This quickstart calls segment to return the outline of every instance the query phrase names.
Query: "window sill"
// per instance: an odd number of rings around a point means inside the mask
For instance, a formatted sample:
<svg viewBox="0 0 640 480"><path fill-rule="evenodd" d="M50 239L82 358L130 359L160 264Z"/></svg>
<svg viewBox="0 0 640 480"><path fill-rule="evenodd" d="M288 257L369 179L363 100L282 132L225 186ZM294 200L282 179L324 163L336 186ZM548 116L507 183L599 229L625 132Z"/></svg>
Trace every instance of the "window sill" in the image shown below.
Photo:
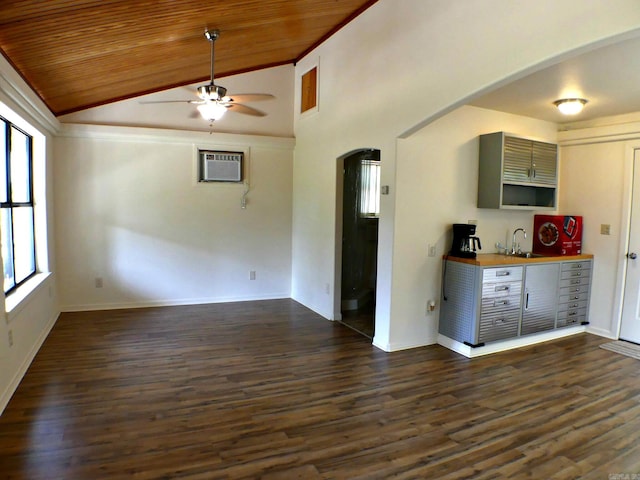
<svg viewBox="0 0 640 480"><path fill-rule="evenodd" d="M7 322L11 322L12 318L16 316L22 309L27 302L29 297L42 287L42 285L51 274L50 271L46 273L39 273L19 287L13 292L5 298L5 309L7 313Z"/></svg>

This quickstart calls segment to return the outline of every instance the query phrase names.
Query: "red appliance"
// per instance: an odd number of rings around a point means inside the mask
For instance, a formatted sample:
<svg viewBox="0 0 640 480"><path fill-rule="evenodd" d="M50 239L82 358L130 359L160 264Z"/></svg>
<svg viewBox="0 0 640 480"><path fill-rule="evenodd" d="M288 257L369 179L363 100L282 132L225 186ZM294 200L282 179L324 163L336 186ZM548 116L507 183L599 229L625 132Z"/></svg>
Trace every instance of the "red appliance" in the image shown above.
<svg viewBox="0 0 640 480"><path fill-rule="evenodd" d="M582 233L583 227L582 216L540 215L534 215L533 249L532 250L534 254L552 255L578 255L582 253Z"/></svg>

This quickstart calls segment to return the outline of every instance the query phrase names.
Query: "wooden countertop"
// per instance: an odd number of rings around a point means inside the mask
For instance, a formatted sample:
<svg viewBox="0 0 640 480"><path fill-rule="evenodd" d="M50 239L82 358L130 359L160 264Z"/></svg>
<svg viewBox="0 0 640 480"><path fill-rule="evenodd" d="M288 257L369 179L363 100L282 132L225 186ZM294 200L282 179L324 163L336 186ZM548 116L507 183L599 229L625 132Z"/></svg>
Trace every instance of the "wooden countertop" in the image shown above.
<svg viewBox="0 0 640 480"><path fill-rule="evenodd" d="M511 265L521 265L537 263L547 263L563 261L594 259L592 254L571 255L563 256L555 256L533 257L529 258L493 253L490 254L478 254L476 258L464 258L444 255L444 258L448 260L475 265L483 267L488 266Z"/></svg>

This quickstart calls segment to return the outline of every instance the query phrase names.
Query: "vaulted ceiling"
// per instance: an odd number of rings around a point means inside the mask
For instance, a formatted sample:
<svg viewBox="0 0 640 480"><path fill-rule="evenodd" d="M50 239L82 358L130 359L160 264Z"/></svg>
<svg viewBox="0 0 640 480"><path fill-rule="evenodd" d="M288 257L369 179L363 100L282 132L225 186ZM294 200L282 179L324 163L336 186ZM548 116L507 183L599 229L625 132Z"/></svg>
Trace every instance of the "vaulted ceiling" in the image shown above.
<svg viewBox="0 0 640 480"><path fill-rule="evenodd" d="M203 35L206 29L220 29L220 36L215 45L215 76L220 77L295 62L378 0L371 0L25 0L2 0L0 4L0 50L8 60L56 116L174 87L208 80L210 73L210 44Z"/></svg>

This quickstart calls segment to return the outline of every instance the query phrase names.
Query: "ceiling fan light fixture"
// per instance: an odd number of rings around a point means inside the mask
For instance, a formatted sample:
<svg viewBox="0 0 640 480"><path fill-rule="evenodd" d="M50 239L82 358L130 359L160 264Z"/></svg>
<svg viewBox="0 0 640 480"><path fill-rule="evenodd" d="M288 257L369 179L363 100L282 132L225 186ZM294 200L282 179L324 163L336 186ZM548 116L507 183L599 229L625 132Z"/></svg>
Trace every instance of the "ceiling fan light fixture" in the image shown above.
<svg viewBox="0 0 640 480"><path fill-rule="evenodd" d="M227 109L225 106L216 102L207 102L197 106L197 108L203 118L208 121L212 122L218 120L223 117Z"/></svg>
<svg viewBox="0 0 640 480"><path fill-rule="evenodd" d="M567 115L574 115L580 113L583 109L585 104L588 103L588 100L581 98L570 98L566 99L560 99L553 102L562 114Z"/></svg>
<svg viewBox="0 0 640 480"><path fill-rule="evenodd" d="M211 83L197 87L198 95L202 100L209 101L218 101L226 96L227 88Z"/></svg>

